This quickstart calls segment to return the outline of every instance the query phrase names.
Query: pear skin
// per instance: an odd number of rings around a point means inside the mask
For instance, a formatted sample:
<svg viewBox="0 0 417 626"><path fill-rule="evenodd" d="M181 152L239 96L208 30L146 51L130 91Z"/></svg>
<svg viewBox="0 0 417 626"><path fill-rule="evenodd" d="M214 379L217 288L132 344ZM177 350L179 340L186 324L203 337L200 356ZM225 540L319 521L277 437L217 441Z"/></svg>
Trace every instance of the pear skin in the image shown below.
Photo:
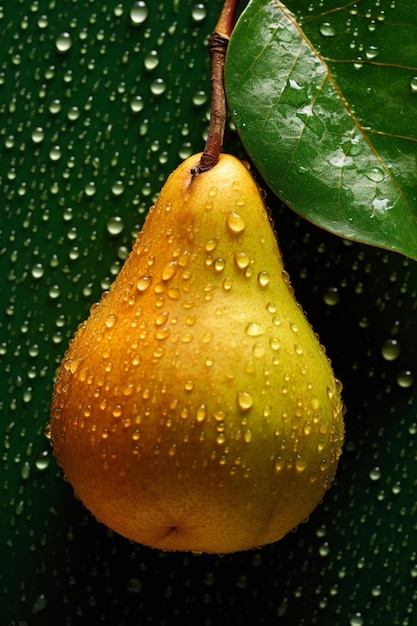
<svg viewBox="0 0 417 626"><path fill-rule="evenodd" d="M197 154L184 161L169 177L149 213L131 253L111 287L79 327L57 372L51 411L52 446L58 462L82 502L102 522L130 540L164 550L222 553L244 550L277 541L308 517L323 497L334 477L344 438L343 409L340 387L324 350L295 299L260 190L246 166L234 156L223 154L214 168L195 177L191 173L201 155Z"/></svg>

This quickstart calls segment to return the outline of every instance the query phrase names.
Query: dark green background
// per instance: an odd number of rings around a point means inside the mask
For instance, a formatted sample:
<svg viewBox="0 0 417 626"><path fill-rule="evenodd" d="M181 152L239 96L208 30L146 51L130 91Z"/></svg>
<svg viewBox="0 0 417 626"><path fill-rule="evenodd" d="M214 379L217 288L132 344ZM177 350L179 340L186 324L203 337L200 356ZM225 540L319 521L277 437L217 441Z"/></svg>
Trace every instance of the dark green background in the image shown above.
<svg viewBox="0 0 417 626"><path fill-rule="evenodd" d="M0 546L0 624L56 625L188 625L319 624L325 626L413 625L417 619L416 458L416 316L417 270L415 263L393 254L347 242L305 223L269 195L284 258L298 297L326 347L345 389L347 439L336 482L310 520L280 542L259 550L222 557L167 554L135 545L107 531L77 502L56 466L42 428L47 422L54 371L73 331L119 270L147 209L168 174L183 157L201 149L207 124L209 85L206 39L215 24L221 1L147 3L149 14L142 24L134 24L129 14L134 2L53 0L22 0L0 8L1 177L0 306L0 428L2 432ZM226 150L243 154L237 137L229 128ZM71 34L69 50L59 51L62 32Z"/></svg>

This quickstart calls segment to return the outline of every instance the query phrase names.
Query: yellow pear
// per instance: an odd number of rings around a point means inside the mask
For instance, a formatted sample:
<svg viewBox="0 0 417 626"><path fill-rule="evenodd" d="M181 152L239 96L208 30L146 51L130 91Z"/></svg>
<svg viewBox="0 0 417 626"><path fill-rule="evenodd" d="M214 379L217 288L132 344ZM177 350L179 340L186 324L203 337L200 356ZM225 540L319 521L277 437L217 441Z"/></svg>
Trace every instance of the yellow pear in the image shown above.
<svg viewBox="0 0 417 626"><path fill-rule="evenodd" d="M332 482L343 442L344 430L340 387L323 349L293 295L260 190L244 163L225 153L211 170L193 176L192 171L201 156L197 154L184 161L169 177L136 240L132 252L111 287L77 331L57 373L51 412L52 443L57 460L81 500L101 522L133 541L160 549L215 553L228 553L271 543L283 537L312 512Z"/></svg>

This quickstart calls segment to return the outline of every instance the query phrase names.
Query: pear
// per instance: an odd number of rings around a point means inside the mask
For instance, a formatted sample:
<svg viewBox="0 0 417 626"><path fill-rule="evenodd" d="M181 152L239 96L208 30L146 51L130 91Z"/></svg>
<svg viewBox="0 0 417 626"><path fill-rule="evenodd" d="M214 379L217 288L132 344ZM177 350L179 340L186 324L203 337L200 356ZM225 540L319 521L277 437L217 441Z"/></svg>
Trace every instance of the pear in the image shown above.
<svg viewBox="0 0 417 626"><path fill-rule="evenodd" d="M244 163L225 153L211 170L195 175L199 153L186 160L170 175L134 244L133 250L110 288L77 331L57 372L51 411L51 431L54 454L79 498L97 519L130 540L160 549L227 554L277 541L309 516L333 481L343 443L344 429L340 384L335 378L328 358L295 299L260 190Z"/></svg>

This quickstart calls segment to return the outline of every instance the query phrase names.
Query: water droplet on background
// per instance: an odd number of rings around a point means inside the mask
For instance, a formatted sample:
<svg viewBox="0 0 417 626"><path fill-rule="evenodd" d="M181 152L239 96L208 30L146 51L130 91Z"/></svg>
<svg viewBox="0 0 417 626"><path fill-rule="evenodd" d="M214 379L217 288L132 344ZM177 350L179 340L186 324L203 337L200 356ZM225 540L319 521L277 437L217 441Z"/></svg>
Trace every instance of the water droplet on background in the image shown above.
<svg viewBox="0 0 417 626"><path fill-rule="evenodd" d="M198 3L194 5L194 6L191 13L192 17L195 22L200 22L204 20L206 18L207 14L207 10L204 4L202 3Z"/></svg>
<svg viewBox="0 0 417 626"><path fill-rule="evenodd" d="M198 107L202 106L207 103L209 98L206 92L201 90L195 93L193 97L193 101L194 105Z"/></svg>
<svg viewBox="0 0 417 626"><path fill-rule="evenodd" d="M36 144L40 143L44 140L45 136L45 132L43 128L41 127L38 127L34 128L31 135L32 139L32 141Z"/></svg>
<svg viewBox="0 0 417 626"><path fill-rule="evenodd" d="M51 161L57 161L61 158L62 154L62 151L60 147L59 146L55 146L50 150L49 155Z"/></svg>
<svg viewBox="0 0 417 626"><path fill-rule="evenodd" d="M69 51L72 45L72 40L71 35L67 32L63 32L58 35L56 39L55 43L57 50L61 53L65 53Z"/></svg>
<svg viewBox="0 0 417 626"><path fill-rule="evenodd" d="M397 375L396 379L399 386L400 387L405 389L410 387L413 385L414 381L414 377L411 371L409 370L401 370Z"/></svg>
<svg viewBox="0 0 417 626"><path fill-rule="evenodd" d="M50 463L50 455L49 451L45 451L40 454L35 462L35 466L37 470L41 472L46 470L49 467Z"/></svg>
<svg viewBox="0 0 417 626"><path fill-rule="evenodd" d="M87 197L91 197L95 195L96 191L96 185L94 181L91 181L87 183L84 190Z"/></svg>
<svg viewBox="0 0 417 626"><path fill-rule="evenodd" d="M159 56L157 51L155 50L150 50L145 57L144 61L144 65L147 70L150 71L154 70L159 64Z"/></svg>
<svg viewBox="0 0 417 626"><path fill-rule="evenodd" d="M134 2L130 10L130 18L133 25L139 25L143 24L149 15L149 11L148 6L146 2L142 0L138 0L137 2Z"/></svg>
<svg viewBox="0 0 417 626"><path fill-rule="evenodd" d="M349 624L351 626L364 626L364 620L361 613L357 612L353 617L351 617Z"/></svg>
<svg viewBox="0 0 417 626"><path fill-rule="evenodd" d="M33 278L37 279L41 278L44 274L44 270L45 271L43 266L41 263L37 263L32 267L31 271Z"/></svg>
<svg viewBox="0 0 417 626"><path fill-rule="evenodd" d="M123 219L119 216L113 216L108 220L107 225L107 230L110 235L115 236L119 235L123 232L124 226Z"/></svg>
<svg viewBox="0 0 417 626"><path fill-rule="evenodd" d="M152 94L156 96L160 96L161 95L165 92L166 88L166 83L164 79L162 78L156 78L151 84L150 89Z"/></svg>
<svg viewBox="0 0 417 626"><path fill-rule="evenodd" d="M371 469L369 475L370 479L373 481L377 481L381 479L382 473L380 468L378 467L374 467L376 468Z"/></svg>
<svg viewBox="0 0 417 626"><path fill-rule="evenodd" d="M132 99L130 103L131 109L134 113L138 113L138 112L142 111L145 105L144 99L139 95L135 95Z"/></svg>
<svg viewBox="0 0 417 626"><path fill-rule="evenodd" d="M400 347L398 341L395 339L389 339L384 342L381 348L381 352L383 357L388 361L392 361L398 358L400 354Z"/></svg>
<svg viewBox="0 0 417 626"><path fill-rule="evenodd" d="M114 196L119 196L124 192L125 188L123 181L119 180L118 180L113 183L111 187L111 191ZM123 224L122 226L122 231L123 229Z"/></svg>
<svg viewBox="0 0 417 626"><path fill-rule="evenodd" d="M340 300L340 293L338 288L336 287L330 287L325 290L325 291L323 295L324 302L329 306L334 306L338 304Z"/></svg>

